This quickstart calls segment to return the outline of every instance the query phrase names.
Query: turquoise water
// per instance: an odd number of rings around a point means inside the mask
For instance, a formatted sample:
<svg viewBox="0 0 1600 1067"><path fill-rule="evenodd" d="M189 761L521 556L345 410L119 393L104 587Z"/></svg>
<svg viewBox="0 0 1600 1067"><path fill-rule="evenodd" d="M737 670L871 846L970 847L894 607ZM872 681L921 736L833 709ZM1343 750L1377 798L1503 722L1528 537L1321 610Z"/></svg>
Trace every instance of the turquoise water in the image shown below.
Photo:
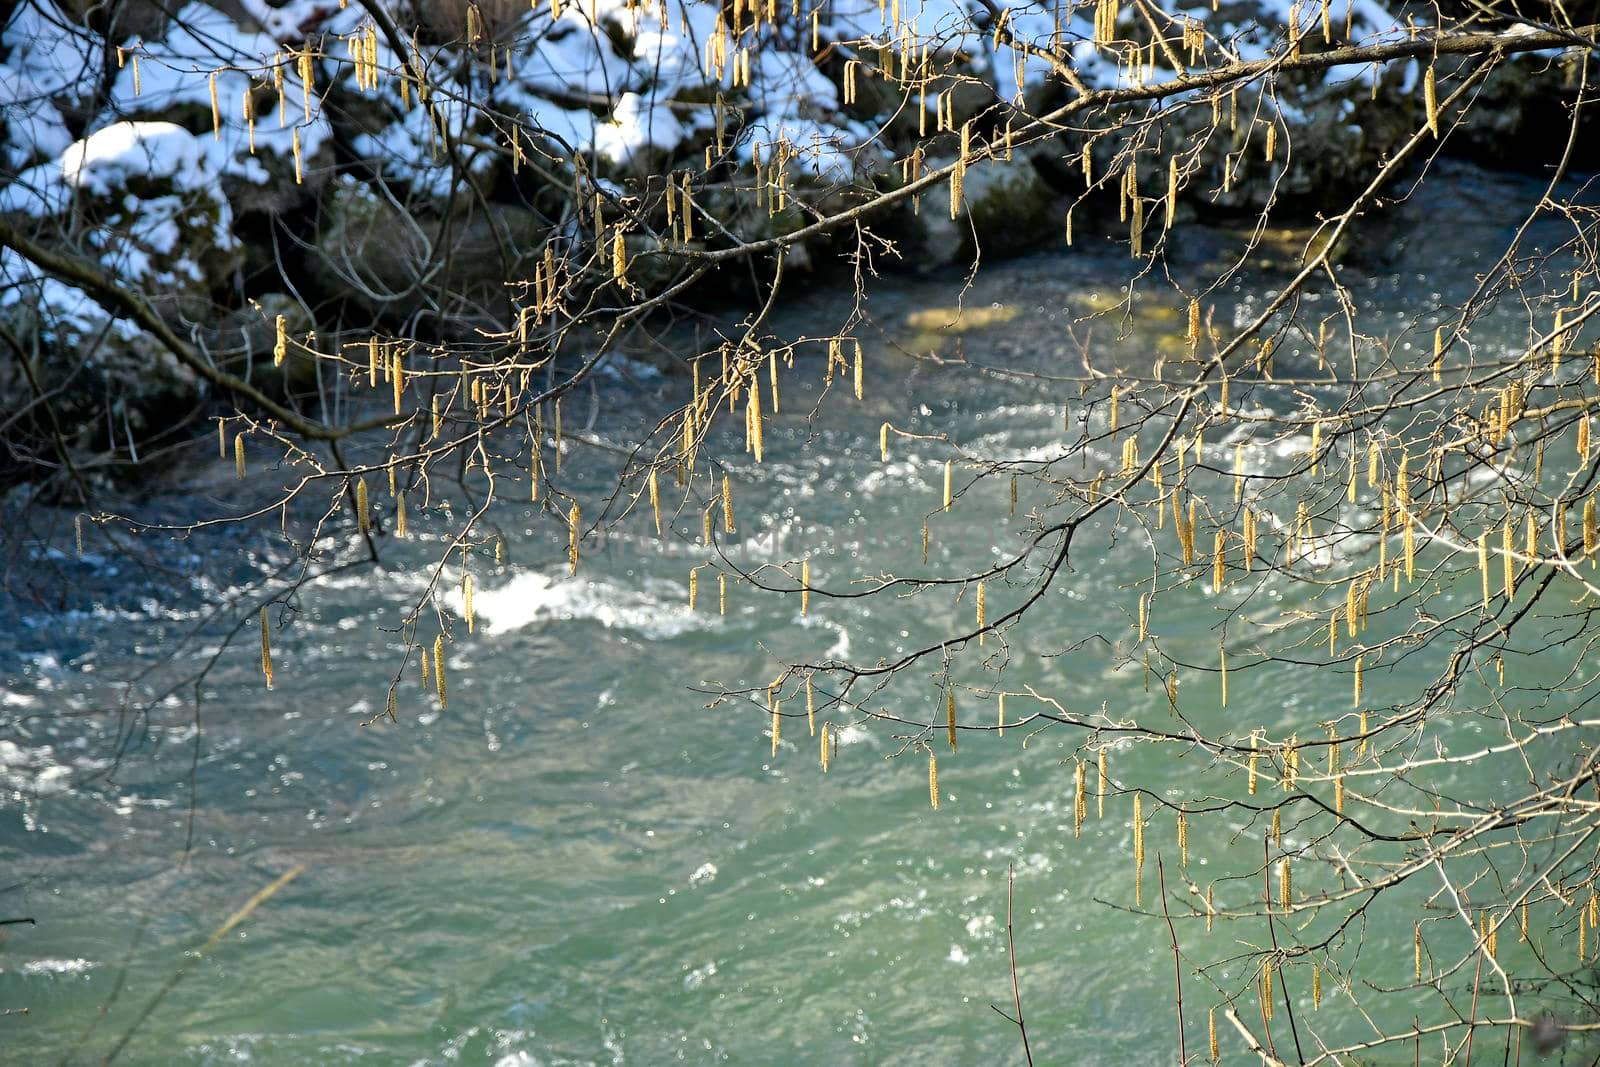
<svg viewBox="0 0 1600 1067"><path fill-rule="evenodd" d="M516 502L497 513L507 561L479 560L476 633L451 645L449 709L424 697L413 669L401 689L398 722L369 724L402 657L392 627L419 595L447 524L414 518L420 537L386 550L384 564L309 580L275 646L277 688L261 688L252 623L219 656L195 704L185 678L254 607L244 583L291 560L282 542L218 534L144 545L158 571L102 557L53 560L84 584L64 613L20 608L6 631L0 825L0 916L32 916L0 941L0 1010L0 1061L97 1063L130 1031L118 1063L1020 1063L1018 1032L990 1006L1013 1010L1005 932L1007 867L1015 867L1017 973L1037 1063L1176 1063L1172 957L1165 924L1132 914L1131 810L1119 797L1074 838L1071 764L1083 734L1063 729L973 735L940 759L942 810L929 810L926 756L904 744L915 728L824 713L848 724L825 777L803 717L786 719L776 758L760 701L712 701L708 691L765 685L786 657L874 662L971 623L972 603L949 594L799 603L736 583L719 617L714 579L702 578L698 610L687 609L687 571L706 559L693 506L663 543L638 511L601 534L569 580L560 522ZM881 422L1008 455L1048 455L1063 442L1061 401L1077 388L1047 379L1080 367L1069 324L1111 292L1100 283L1123 261L1052 253L985 269L965 303L1013 309L1015 317L955 335L918 333L907 316L956 301L959 278L894 282L873 301L865 401L820 394L821 361L797 361L759 469L726 437L740 526L729 555L743 566L811 559L814 585L843 590L859 576L916 568L923 516L938 509L945 445L896 438L888 465L877 457ZM1077 712L1162 721L1168 699L1128 654L1136 591L1151 561L1100 523L1082 531L1071 567L1004 651L1009 692L1031 685ZM1188 874L1180 874L1170 814L1152 820L1144 903L1156 907L1155 852L1181 905L1184 876L1239 908L1259 899L1262 828L1232 814L1194 824ZM1286 732L1348 710L1348 675L1308 688L1303 672L1237 673L1226 712L1208 675L1185 685L1183 701L1210 724ZM1018 546L1028 510L1049 500L1026 486L1015 519L998 478L931 520L930 564L966 569ZM1270 935L1260 923L1205 924L1179 913L1184 950L1212 969L1184 972L1189 1052L1205 1048L1205 1009L1250 987L1250 969L1232 958ZM1459 299L1507 218L1492 218L1425 276L1405 258L1362 280L1360 294L1376 318L1400 311L1424 285ZM1363 983L1401 980L1410 972L1413 915L1380 913L1361 923L1360 1003L1390 1025L1439 1003L1412 998L1378 1007ZM1239 795L1243 775L1143 745L1113 748L1113 775L1178 797ZM596 439L618 444L685 391L638 365L606 385ZM1290 977L1306 1047L1369 1036L1359 1010L1333 986L1315 1013L1304 968ZM1216 654L1218 620L1199 590L1176 590L1156 623L1167 646L1199 659ZM1095 358L1137 364L1183 329L1169 314L1143 314L1121 340L1097 326ZM941 679L921 665L877 698L877 707L923 723L942 715ZM610 452L575 445L565 458L565 489L598 501L611 481ZM1370 680L1378 699L1399 698L1433 675L1438 658L1417 657ZM988 721L992 680L970 656L961 667L963 722ZM806 295L777 324L795 332L847 312L842 295ZM301 872L200 958L193 954L257 890L302 865ZM1438 773L1435 784L1488 796L1516 786L1473 769ZM1272 272L1239 276L1226 299L1248 309L1275 285ZM1297 875L1306 891L1337 885L1337 870L1308 861ZM1500 197L1508 186L1462 181L1457 196ZM1291 610L1298 590L1266 586L1272 610ZM998 583L989 591L991 617L1021 595ZM1493 743L1477 720L1459 726L1462 745ZM1020 366L1044 377L980 373L979 364ZM1225 1030L1225 1060L1245 1053ZM1211 256L1199 237L1190 266Z"/></svg>

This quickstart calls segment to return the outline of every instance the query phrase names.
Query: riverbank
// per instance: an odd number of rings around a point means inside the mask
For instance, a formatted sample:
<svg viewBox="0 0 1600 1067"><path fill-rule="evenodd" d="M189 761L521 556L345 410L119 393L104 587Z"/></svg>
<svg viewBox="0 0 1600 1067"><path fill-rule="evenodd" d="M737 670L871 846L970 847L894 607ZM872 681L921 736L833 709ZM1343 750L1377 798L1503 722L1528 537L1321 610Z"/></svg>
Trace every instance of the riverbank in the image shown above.
<svg viewBox="0 0 1600 1067"><path fill-rule="evenodd" d="M836 283L842 268L925 273L1065 243L1128 238L1128 197L1145 223L1142 257L1180 255L1189 222L1238 223L1271 206L1278 225L1327 214L1428 118L1416 57L1249 86L1210 109L1093 112L1065 131L1021 135L1064 91L1044 64L1022 59L1027 47L1065 31L1085 89L1126 87L1175 76L1175 55L1151 47L1151 66L1126 67L1095 47L1087 11L1060 27L1045 5L1014 7L1004 27L952 0L926 0L903 16L933 34L929 76L902 86L892 53L865 48L890 30L873 4L832 4L814 17L809 36L757 19L745 68L707 61L722 18L709 3L659 10L613 0L526 12L512 4L284 2L122 4L109 14L54 0L29 0L14 9L0 39L5 161L16 178L0 187L0 214L89 274L79 278L0 250L0 396L31 411L27 447L46 462L7 466L8 480L71 464L114 479L237 400L200 371L202 362L301 411L342 404L340 354L376 335L425 346L510 336L553 249L574 280L569 300L581 304L610 282L613 244L626 248L634 303L672 294L647 323L758 305L775 262L766 254L698 274L696 254L727 252L794 232L822 213L866 203L956 158L966 137L988 147L966 172L959 220L943 185L875 211L865 237L846 227L798 240L783 252L787 284ZM1501 62L1442 147L1464 157L1500 156L1530 167L1560 154L1561 115L1575 93L1550 50ZM1251 0L1186 15L1225 54L1245 60L1267 54L1289 30L1290 8ZM1320 27L1295 25L1305 50L1407 41L1406 11L1364 0ZM133 316L95 278L137 295L154 319ZM1129 182L1106 183L1131 153L1150 157ZM586 322L573 334L577 350L603 343L604 330ZM189 350L187 362L149 324L164 323ZM1147 33L1130 11L1118 31L1135 44ZM1186 153L1181 175L1161 162L1180 145Z"/></svg>

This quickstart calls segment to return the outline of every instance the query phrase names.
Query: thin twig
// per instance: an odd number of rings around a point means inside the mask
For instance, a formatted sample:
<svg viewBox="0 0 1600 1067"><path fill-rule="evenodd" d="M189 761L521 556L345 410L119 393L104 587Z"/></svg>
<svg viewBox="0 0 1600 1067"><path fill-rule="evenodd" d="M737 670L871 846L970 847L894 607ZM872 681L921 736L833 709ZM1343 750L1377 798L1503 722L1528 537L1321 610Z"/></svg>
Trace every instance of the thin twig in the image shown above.
<svg viewBox="0 0 1600 1067"><path fill-rule="evenodd" d="M1186 1067L1187 1061L1183 999L1181 976L1181 962L1176 930L1170 915L1164 878L1164 867L1161 854L1157 852L1158 882L1161 895L1162 911L1169 930L1174 961L1177 1018L1180 1053L1180 1067Z"/></svg>
<svg viewBox="0 0 1600 1067"><path fill-rule="evenodd" d="M1265 912L1274 955L1278 955L1280 951L1276 935L1270 900L1271 896L1271 868L1270 841L1263 839L1263 848L1265 857L1266 899ZM1303 1063L1305 1058L1298 1034L1292 1001L1287 988L1287 979L1281 977L1278 983L1291 1029L1291 1035L1296 1046L1297 1059ZM1287 914L1292 908L1292 900L1286 899L1281 902Z"/></svg>
<svg viewBox="0 0 1600 1067"><path fill-rule="evenodd" d="M188 972L191 964L205 957L226 935L247 918L260 906L305 871L304 863L289 870L252 896L246 903L229 917L192 956L189 961L174 972L140 1013L129 1028L102 1060L102 1064L109 1064L120 1055L134 1035L162 1001Z"/></svg>
<svg viewBox="0 0 1600 1067"><path fill-rule="evenodd" d="M1007 915L1006 926L1010 971L1016 1016L1015 1021L1021 1036L1026 1062L1031 1067L1034 1063L1022 1010L1016 964L1016 957L1013 934L1012 909L1012 901L1014 881L1014 866L1008 864L1007 901Z"/></svg>

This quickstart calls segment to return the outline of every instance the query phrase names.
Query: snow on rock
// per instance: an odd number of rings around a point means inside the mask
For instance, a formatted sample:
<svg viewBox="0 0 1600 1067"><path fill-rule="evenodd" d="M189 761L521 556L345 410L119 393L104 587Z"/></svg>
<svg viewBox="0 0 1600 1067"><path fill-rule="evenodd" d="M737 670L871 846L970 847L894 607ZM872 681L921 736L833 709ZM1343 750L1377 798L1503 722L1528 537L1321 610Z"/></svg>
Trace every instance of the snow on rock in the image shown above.
<svg viewBox="0 0 1600 1067"><path fill-rule="evenodd" d="M628 163L649 149L656 148L669 151L677 147L687 136L688 129L672 112L667 102L654 95L647 98L636 92L624 92L618 102L611 121L598 127L592 138L597 155L618 164Z"/></svg>
<svg viewBox="0 0 1600 1067"><path fill-rule="evenodd" d="M169 122L119 122L101 129L68 147L58 162L62 180L84 194L106 196L136 180L169 180L176 189L193 192L203 189L213 178L211 161L200 140L181 127Z"/></svg>
<svg viewBox="0 0 1600 1067"><path fill-rule="evenodd" d="M316 159L332 141L333 127L319 94L307 94L296 65L271 34L246 30L220 11L204 3L192 2L179 9L163 40L142 42L116 75L101 122L113 122L132 117L167 117L186 122L189 128L210 136L205 144L217 175L233 180L234 187L291 181L297 142L304 176L319 177L323 167L305 163ZM245 98L250 96L254 122L245 117ZM215 122L212 110L213 92L216 103ZM281 93L274 85L281 78Z"/></svg>
<svg viewBox="0 0 1600 1067"><path fill-rule="evenodd" d="M70 212L91 224L83 242L100 250L100 266L122 280L170 285L205 279L198 259L212 251L227 253L237 249L230 205L217 189L215 160L198 137L168 122L120 122L105 127L67 147L56 160L29 168L0 192L0 211L42 219Z"/></svg>
<svg viewBox="0 0 1600 1067"><path fill-rule="evenodd" d="M121 67L104 71L107 43L63 13L54 0L22 0L4 26L0 102L6 128L4 157L14 168L59 154L71 137L60 106L102 101L86 132L130 119L168 119L199 135L225 190L242 210L277 212L319 195L334 166L331 146L338 138L391 181L440 200L466 172L481 178L503 162L495 151L452 152L455 146L505 145L513 132L526 150L543 143L560 164L582 154L600 177L697 158L722 116L736 161L772 160L774 145L796 179L825 189L882 172L896 151L892 125L906 110L899 90L874 85L882 106L843 105L838 60L819 66L809 35L769 24L731 39L718 37L727 11L715 0L678 0L665 5L609 0L496 7L493 36L468 44L448 21L456 7L419 0L382 0L383 9L418 53L410 58L429 75L425 102L414 76L403 95L388 32L377 32L364 5L317 0L191 0L175 9L159 34L120 41ZM932 43L969 110L1020 98L1046 80L1047 68L1019 47L1055 49L1063 42L1082 82L1094 89L1171 76L1158 55L1148 69L1121 63L1113 51L1096 48L1087 7L1068 13L1046 0L1009 4L1005 40L993 33L991 6L982 0L835 0L821 10L815 37L871 68L881 47L893 49L901 25ZM1228 0L1218 11L1205 4L1173 9L1174 16L1200 22L1228 55L1253 60L1281 48L1292 17L1306 34L1319 34L1321 9L1284 0ZM1405 32L1377 0L1350 0L1349 37L1363 44ZM359 83L352 55L370 40L382 73L376 85ZM749 84L735 84L736 52L751 43ZM728 62L712 66L715 40L726 39ZM1144 32L1129 8L1123 18L1130 40ZM299 56L314 43L308 86ZM1330 73L1335 85L1354 71Z"/></svg>
<svg viewBox="0 0 1600 1067"><path fill-rule="evenodd" d="M93 88L96 81L92 75L103 54L103 45L98 36L80 27L51 0L26 0L14 8L0 35L0 48L6 53L5 66L36 100L54 99L66 104L78 105Z"/></svg>
<svg viewBox="0 0 1600 1067"><path fill-rule="evenodd" d="M233 211L218 187L215 159L202 140L181 127L168 122L122 122L111 124L68 146L55 160L30 167L0 191L0 211L29 220L46 243L55 243L63 231L71 231L71 253L91 260L105 276L148 292L152 305L171 320L200 318L211 309L210 293L238 266L243 252L232 230ZM193 388L192 376L148 340L136 324L107 312L92 295L44 273L10 248L0 251L0 310L15 329L83 362L124 396ZM72 226L61 223L71 213Z"/></svg>
<svg viewBox="0 0 1600 1067"><path fill-rule="evenodd" d="M8 66L0 66L0 129L5 133L0 145L0 168L15 174L32 161L58 155L72 140L60 111L26 71Z"/></svg>
<svg viewBox="0 0 1600 1067"><path fill-rule="evenodd" d="M722 141L737 164L783 160L791 179L816 202L847 185L880 177L927 118L874 68L882 50L893 55L902 25L931 44L965 116L1038 90L1048 71L1015 45L1066 50L1085 85L1102 88L1173 76L1156 54L1141 68L1093 45L1089 13L1041 0L1010 4L1005 39L995 33L987 0L836 0L820 9L815 41L784 18L729 38L721 33L728 12L718 0L677 0L659 5L620 0L493 5L498 23L480 40L467 43L453 23L455 6L423 0L378 0L412 54L397 56L364 5L320 0L198 0L151 7L160 18L108 42L52 0L20 0L0 28L0 164L0 209L42 219L95 204L85 248L129 281L197 290L218 280L216 265L232 261L234 217L301 210L326 221L353 198L333 177L340 166L384 184L381 199L442 218L463 175L488 188L504 174L510 141L560 190L577 187L575 169L624 193L629 177L698 162L707 144ZM1317 134L1332 165L1357 166L1383 148L1387 133L1343 82L1353 71L1326 75L1326 106L1314 96L1303 112L1270 95L1240 108ZM1228 0L1171 9L1175 17L1197 21L1230 56L1253 60L1282 48L1291 18L1320 43L1321 9L1284 0ZM23 282L39 305L59 309L72 302L8 252L0 307L18 303ZM1348 36L1363 44L1405 32L1378 0L1350 0ZM762 237L794 222L729 200L720 219L739 238ZM864 93L848 106L841 97L842 58L859 64ZM354 57L367 47L376 51L377 82L359 76ZM1145 31L1126 5L1122 24L1132 40ZM749 78L735 80L738 52L747 44ZM984 176L973 172L968 193L981 199ZM76 329L98 313L65 315ZM728 62L712 64L720 39ZM1304 170L1304 181L1322 180L1322 170Z"/></svg>

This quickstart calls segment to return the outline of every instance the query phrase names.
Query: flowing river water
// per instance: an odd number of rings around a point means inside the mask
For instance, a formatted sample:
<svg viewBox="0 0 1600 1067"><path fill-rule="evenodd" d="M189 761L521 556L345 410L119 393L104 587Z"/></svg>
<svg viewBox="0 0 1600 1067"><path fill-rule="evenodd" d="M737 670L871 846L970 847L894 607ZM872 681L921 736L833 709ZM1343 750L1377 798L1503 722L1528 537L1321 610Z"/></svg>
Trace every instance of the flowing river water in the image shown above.
<svg viewBox="0 0 1600 1067"><path fill-rule="evenodd" d="M1174 1061L1171 952L1164 925L1129 914L1128 811L1121 807L1072 836L1070 736L974 737L941 763L944 807L929 811L926 764L888 723L844 730L832 772L822 775L803 720L789 720L775 759L761 707L736 701L709 708L701 689L764 684L779 656L878 658L964 623L971 608L948 597L811 603L732 586L727 616L717 615L714 578L691 613L684 593L688 568L702 561L696 511L679 518L681 537L658 543L637 513L590 545L576 580L566 575L561 527L513 501L499 515L508 561L479 571L478 632L451 645L449 708L442 712L408 680L395 724L373 723L401 647L390 629L421 588L444 522L387 551L384 564L310 580L276 646L277 688L263 691L249 624L199 687L172 692L148 718L121 710L126 693L148 700L212 653L243 608L230 598L290 557L261 533L207 532L182 540L139 539L158 571L104 554L39 556L77 579L59 611L19 603L0 627L0 790L0 916L31 916L37 925L0 928L0 1009L0 1062L98 1062L131 1032L118 1063L297 1064L1020 1063L1016 1029L989 1007L1012 1001L1005 933L1007 866L1015 866L1017 972L1038 1063L1115 1064ZM986 312L960 333L918 330L958 297L958 276L886 282L873 295L865 402L833 394L814 416L820 365L797 362L758 469L729 436L740 525L728 550L744 564L810 557L818 586L910 566L947 454L937 442L896 439L888 465L877 456L881 422L1013 455L1059 444L1063 385L913 359L929 350L983 364L1077 372L1082 314L1114 299L1126 259L1087 250L986 265L963 302ZM1124 633L1149 557L1097 530L1012 644L1009 687L1031 684L1075 708L1148 711L1166 697L1094 649L1056 655L1091 632ZM1430 227L1397 227L1380 269L1351 277L1370 326L1398 329L1418 301L1460 300L1519 220L1510 206L1538 185L1463 172L1423 211L1469 219L1442 248ZM930 562L966 567L1011 546L1002 487L975 491L934 524ZM685 389L640 367L604 384L596 437L617 442ZM1182 340L1177 303L1154 298L1120 340L1098 325L1091 345L1136 355ZM1229 709L1243 721L1274 723L1312 714L1318 693L1239 681ZM1295 236L1268 237L1260 263L1230 286L1239 313L1260 307L1293 264ZM1192 873L1259 854L1259 839L1217 828L1197 843ZM609 454L573 447L563 477L567 489L598 501L610 477ZM780 331L841 317L850 296L821 290L780 311ZM194 953L252 894L300 864L305 870L203 954ZM1374 920L1363 936L1410 966L1411 922ZM1359 1014L1334 995L1317 1018L1330 1037L1363 1033ZM1169 755L1118 754L1129 776L1181 775ZM1216 647L1208 618L1167 620L1168 637ZM1190 1050L1203 1045L1207 989L1191 984ZM1399 665L1381 684L1402 695L1437 664ZM1219 259L1227 242L1200 234L1189 257ZM1526 325L1506 316L1506 343L1518 344ZM918 667L929 704L939 691Z"/></svg>

